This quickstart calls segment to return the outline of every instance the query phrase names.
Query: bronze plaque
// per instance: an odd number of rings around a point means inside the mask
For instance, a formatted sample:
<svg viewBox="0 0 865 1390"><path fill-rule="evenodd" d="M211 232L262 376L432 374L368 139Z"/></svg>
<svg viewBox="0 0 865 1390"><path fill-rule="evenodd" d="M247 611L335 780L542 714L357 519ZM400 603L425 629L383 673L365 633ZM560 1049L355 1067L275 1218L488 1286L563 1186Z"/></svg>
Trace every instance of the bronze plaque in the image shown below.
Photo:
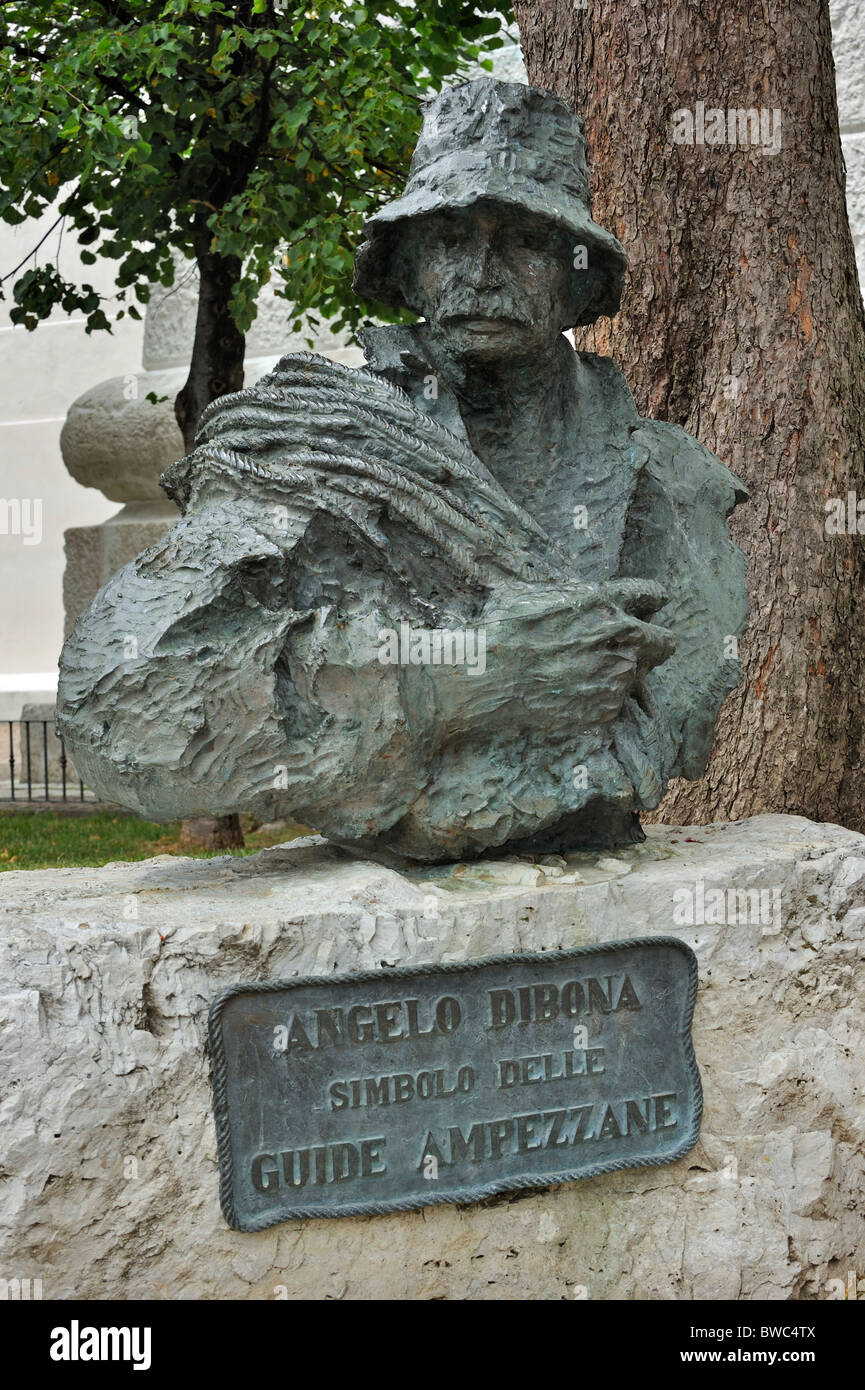
<svg viewBox="0 0 865 1390"><path fill-rule="evenodd" d="M253 1232L288 1219L379 1213L445 1202L464 1204L510 1189L546 1186L624 1168L673 1162L691 1150L699 1135L702 1095L690 1034L697 983L696 959L689 947L675 938L652 938L577 949L502 956L460 963L233 986L220 994L210 1009L210 1031L222 1209L230 1226Z"/></svg>

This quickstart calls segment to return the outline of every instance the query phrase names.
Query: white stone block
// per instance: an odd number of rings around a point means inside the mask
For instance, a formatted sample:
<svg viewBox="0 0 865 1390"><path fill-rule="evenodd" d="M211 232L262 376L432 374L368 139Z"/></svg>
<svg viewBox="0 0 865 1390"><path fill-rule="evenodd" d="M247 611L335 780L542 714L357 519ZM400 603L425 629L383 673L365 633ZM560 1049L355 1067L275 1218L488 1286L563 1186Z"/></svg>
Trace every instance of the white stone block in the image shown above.
<svg viewBox="0 0 865 1390"><path fill-rule="evenodd" d="M566 884L535 866L536 883L514 882L509 861L482 880L443 866L403 875L309 839L241 859L190 860L160 856L145 863L0 875L0 1052L8 1086L0 1106L0 1238L3 1266L19 1277L41 1277L48 1298L573 1299L584 1286L589 1299L783 1299L826 1296L827 1281L865 1267L865 1173L861 1060L865 1046L863 860L865 836L795 817L761 816L745 822L694 829L650 827L647 843L607 856L569 856L585 883ZM482 1204L355 1219L290 1222L257 1235L231 1231L221 1217L205 1038L208 1002L230 983L433 962L670 933L696 950L701 980L692 1033L706 1098L698 1147L675 1165L630 1170ZM780 889L781 929L765 934L762 922L682 923L682 900L701 883L725 890Z"/></svg>
<svg viewBox="0 0 865 1390"><path fill-rule="evenodd" d="M836 84L841 127L857 125L861 128L865 127L865 10L860 0L830 0L833 54L836 70Z"/></svg>

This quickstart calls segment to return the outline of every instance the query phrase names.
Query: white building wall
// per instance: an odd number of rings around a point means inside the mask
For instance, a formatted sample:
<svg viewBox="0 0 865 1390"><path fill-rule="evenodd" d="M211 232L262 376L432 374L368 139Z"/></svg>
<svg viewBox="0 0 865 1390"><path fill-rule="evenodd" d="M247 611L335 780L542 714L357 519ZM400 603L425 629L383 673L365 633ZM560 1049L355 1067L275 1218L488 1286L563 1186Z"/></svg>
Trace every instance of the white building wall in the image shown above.
<svg viewBox="0 0 865 1390"><path fill-rule="evenodd" d="M830 0L841 137L847 172L847 200L858 265L860 285L865 292L865 0Z"/></svg>
<svg viewBox="0 0 865 1390"><path fill-rule="evenodd" d="M33 332L10 323L11 282L6 283L7 298L0 303L0 503L25 503L37 500L41 507L41 540L33 544L34 535L9 534L9 507L0 505L0 718L18 717L22 693L37 696L56 684L56 666L63 633L62 581L64 564L63 535L68 526L98 524L118 509L96 490L80 486L66 472L60 455L59 436L69 406L84 390L108 376L136 371L140 366L144 324L124 319L112 333L85 334L84 318L57 311ZM7 275L38 242L57 216L52 212L40 223L26 223L14 228L0 222L0 274ZM103 294L113 293L112 263L100 262L91 268L80 265L74 240L65 237L61 248L60 271L73 282L89 281ZM56 253L57 237L53 232L38 254L43 264Z"/></svg>

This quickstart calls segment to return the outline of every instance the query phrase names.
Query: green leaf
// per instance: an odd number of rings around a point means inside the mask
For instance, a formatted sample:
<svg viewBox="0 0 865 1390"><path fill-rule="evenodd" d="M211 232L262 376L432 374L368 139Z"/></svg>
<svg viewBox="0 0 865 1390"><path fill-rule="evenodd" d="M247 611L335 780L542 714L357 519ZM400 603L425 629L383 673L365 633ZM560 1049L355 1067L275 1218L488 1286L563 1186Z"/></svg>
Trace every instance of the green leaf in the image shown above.
<svg viewBox="0 0 865 1390"><path fill-rule="evenodd" d="M253 322L260 288L270 270L297 323L308 323L310 313L354 332L373 306L359 304L351 288L351 259L365 218L399 191L420 124L418 102L479 54L485 68L512 10L457 0L417 5L387 0L375 7L352 0L318 0L273 6L264 0L241 6L218 0L8 0L0 16L0 35L15 26L26 36L27 57L0 45L0 219L10 227L43 217L52 206L68 217L85 266L98 255L104 275L111 260L116 295L130 291L123 312L137 319L154 283L175 284L174 254L182 260L175 279L184 281L203 232L215 256L235 258L226 280L226 308L240 327ZM50 262L57 240L51 235L9 290L12 320L32 330L58 307L85 317L88 332L109 328L101 296L91 285L68 282ZM33 245L50 223L31 231ZM19 234L27 253L31 228Z"/></svg>

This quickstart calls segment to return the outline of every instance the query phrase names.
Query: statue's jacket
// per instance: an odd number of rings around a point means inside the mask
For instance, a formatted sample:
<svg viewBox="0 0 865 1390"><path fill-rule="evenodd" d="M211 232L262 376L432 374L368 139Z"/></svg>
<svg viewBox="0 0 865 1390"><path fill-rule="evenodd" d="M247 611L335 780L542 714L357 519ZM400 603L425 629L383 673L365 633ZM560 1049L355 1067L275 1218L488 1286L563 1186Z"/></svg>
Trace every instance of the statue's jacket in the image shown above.
<svg viewBox="0 0 865 1390"><path fill-rule="evenodd" d="M734 640L746 623L745 561L730 539L726 518L746 491L724 465L678 427L640 419L621 374L611 360L572 352L574 411L558 506L584 520L564 547L504 491L470 446L453 397L430 379L410 328L385 328L367 334L368 369L352 370L311 354L286 355L255 387L215 401L203 415L195 451L168 469L161 483L182 514L163 538L111 578L76 624L62 654L57 721L81 777L103 797L159 820L248 809L265 820L286 816L364 851L430 860L458 858L502 847L552 849L641 838L636 812L656 806L670 777L699 777L708 761L719 704L741 678ZM528 698L532 630L516 616L533 594L631 577L658 581L668 598L653 620L675 633L677 650L639 680L616 719L606 723L575 715L574 678L564 658L547 683L543 717ZM406 633L485 633L485 663L460 666L407 656Z"/></svg>

